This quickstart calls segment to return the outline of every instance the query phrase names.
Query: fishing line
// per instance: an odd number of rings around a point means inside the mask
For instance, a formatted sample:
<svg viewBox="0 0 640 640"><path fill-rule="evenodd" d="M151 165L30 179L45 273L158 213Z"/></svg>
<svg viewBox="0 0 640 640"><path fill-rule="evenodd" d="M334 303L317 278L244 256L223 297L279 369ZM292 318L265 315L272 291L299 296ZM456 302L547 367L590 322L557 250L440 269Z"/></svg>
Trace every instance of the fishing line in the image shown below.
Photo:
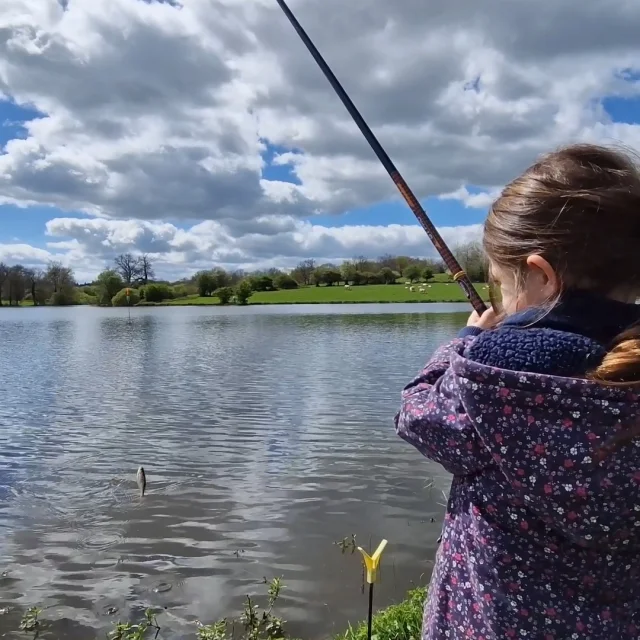
<svg viewBox="0 0 640 640"><path fill-rule="evenodd" d="M478 314L482 314L486 309L485 305L468 276L448 247L402 176L365 121L352 101L326 62L289 8L284 0L276 0L282 10L294 28L364 136L374 152L386 170L432 242L455 281L460 286L474 309Z"/></svg>

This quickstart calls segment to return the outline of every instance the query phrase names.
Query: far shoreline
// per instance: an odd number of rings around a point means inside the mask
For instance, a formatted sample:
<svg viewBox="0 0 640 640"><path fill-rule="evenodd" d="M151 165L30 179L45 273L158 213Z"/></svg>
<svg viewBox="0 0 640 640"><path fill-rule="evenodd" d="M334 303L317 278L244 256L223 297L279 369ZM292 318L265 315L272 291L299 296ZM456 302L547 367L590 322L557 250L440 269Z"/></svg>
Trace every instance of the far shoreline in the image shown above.
<svg viewBox="0 0 640 640"><path fill-rule="evenodd" d="M301 301L249 302L244 305L235 305L231 304L223 305L219 303L204 303L172 301L156 303L146 303L135 305L137 307L167 307L176 306L180 307L191 306L213 306L217 307L246 306L281 306L304 305L359 305L406 304L414 304L418 305L425 304L429 305L438 304L462 304L467 300L388 300L376 301L372 300L356 301L351 300L339 301Z"/></svg>
<svg viewBox="0 0 640 640"><path fill-rule="evenodd" d="M469 303L460 286L453 282L435 282L412 286L399 284L379 285L364 285L347 287L335 286L305 286L292 289L279 289L264 291L253 291L244 304L230 296L225 299L223 304L215 292L207 296L201 296L196 293L184 294L148 302L143 296L132 296L130 307L211 306L275 306L298 305L378 305L401 304L421 305ZM52 306L91 306L108 308L110 305L98 305L97 296L79 292L73 304ZM475 283L476 290L485 301L489 296L488 286L483 283ZM119 294L117 301L113 307L128 308L127 298ZM19 305L13 305L9 308L34 306L30 300L25 300ZM171 295L171 288L165 286L164 290ZM5 301L2 307L10 307Z"/></svg>
<svg viewBox="0 0 640 640"><path fill-rule="evenodd" d="M215 301L203 303L199 302L176 300L155 303L143 302L129 307L123 306L118 307L93 304L75 304L62 306L25 304L13 305L3 304L0 309L15 309L66 308L74 308L85 307L107 309L145 308L164 307L221 307L282 306L298 306L357 305L424 305L447 304L463 304L469 302L465 299L443 300L371 300L295 301L274 301L270 302L260 301L254 302L250 301L243 305L233 304L225 304Z"/></svg>

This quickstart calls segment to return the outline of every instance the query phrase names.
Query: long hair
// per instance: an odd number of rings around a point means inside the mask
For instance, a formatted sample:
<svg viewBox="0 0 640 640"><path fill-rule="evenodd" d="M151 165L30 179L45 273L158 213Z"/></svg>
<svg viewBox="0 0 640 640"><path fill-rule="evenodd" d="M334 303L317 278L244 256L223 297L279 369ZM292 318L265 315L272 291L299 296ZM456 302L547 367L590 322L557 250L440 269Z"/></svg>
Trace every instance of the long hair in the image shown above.
<svg viewBox="0 0 640 640"><path fill-rule="evenodd" d="M551 308L567 288L588 290L606 296L633 299L640 295L640 169L631 154L618 149L588 144L577 144L562 148L544 156L508 185L491 207L485 224L483 245L489 261L515 274L516 287L523 287L527 257L533 254L542 255L553 267L560 278L561 288L558 297L545 306ZM587 377L606 385L631 387L640 386L640 324L629 328L617 337L599 366L587 373ZM640 434L640 424L625 431L623 440L628 440Z"/></svg>

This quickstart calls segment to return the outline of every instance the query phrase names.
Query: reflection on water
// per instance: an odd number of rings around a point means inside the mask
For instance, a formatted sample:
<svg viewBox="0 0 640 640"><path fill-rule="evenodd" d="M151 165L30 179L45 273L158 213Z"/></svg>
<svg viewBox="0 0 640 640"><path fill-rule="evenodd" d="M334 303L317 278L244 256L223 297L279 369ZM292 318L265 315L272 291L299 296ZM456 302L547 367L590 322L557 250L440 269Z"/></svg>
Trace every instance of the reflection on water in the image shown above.
<svg viewBox="0 0 640 640"><path fill-rule="evenodd" d="M389 538L376 602L380 606L399 598L413 581L428 578L443 509L441 489L447 487L447 476L394 436L392 422L401 389L439 343L453 335L464 319L459 305L338 305L330 307L170 308L134 309L130 323L124 309L0 309L0 390L0 607L16 607L15 615L0 616L0 632L17 626L18 609L38 604L46 606L45 618L56 621L51 637L88 638L114 620L150 606L167 607L159 618L164 638L181 638L194 631L193 620L212 621L237 610L245 593L259 591L263 576L284 575L284 616L291 632L305 638L323 638L366 615L359 555L343 555L333 543L354 532L364 547ZM145 498L139 498L134 473L143 464L149 481Z"/></svg>

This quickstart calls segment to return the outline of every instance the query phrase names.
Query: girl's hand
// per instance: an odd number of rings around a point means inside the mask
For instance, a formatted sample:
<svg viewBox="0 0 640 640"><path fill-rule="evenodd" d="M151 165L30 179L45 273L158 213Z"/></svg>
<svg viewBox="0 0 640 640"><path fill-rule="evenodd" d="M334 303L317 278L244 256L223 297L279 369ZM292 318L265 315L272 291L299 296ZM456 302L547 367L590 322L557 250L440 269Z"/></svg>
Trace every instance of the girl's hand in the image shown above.
<svg viewBox="0 0 640 640"><path fill-rule="evenodd" d="M489 307L480 317L476 311L473 311L468 320L467 326L474 326L484 330L491 329L497 326L503 318L503 315L495 312L492 307Z"/></svg>

